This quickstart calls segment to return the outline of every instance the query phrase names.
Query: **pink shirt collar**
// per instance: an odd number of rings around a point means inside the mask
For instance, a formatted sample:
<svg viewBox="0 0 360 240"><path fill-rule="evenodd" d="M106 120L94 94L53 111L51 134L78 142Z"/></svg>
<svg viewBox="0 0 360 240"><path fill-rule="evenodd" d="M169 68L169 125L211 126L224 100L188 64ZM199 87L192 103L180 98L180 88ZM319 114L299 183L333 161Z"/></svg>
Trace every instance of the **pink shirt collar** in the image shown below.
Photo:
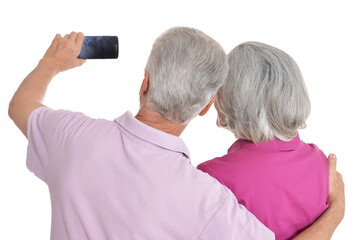
<svg viewBox="0 0 360 240"><path fill-rule="evenodd" d="M279 140L278 138L274 138L274 140L266 142L264 142L256 144L252 142L247 140L239 139L228 149L228 153L236 152L237 151L241 149L244 150L244 149L253 150L276 150L280 151L293 150L297 149L301 144L300 138L298 133L293 139L287 142L285 141Z"/></svg>
<svg viewBox="0 0 360 240"><path fill-rule="evenodd" d="M190 161L190 154L188 149L185 144L181 138L164 132L151 127L139 121L128 111L126 113L119 117L114 120L119 124L126 130L136 136L144 140L161 147L173 151L183 153L185 157L187 157Z"/></svg>

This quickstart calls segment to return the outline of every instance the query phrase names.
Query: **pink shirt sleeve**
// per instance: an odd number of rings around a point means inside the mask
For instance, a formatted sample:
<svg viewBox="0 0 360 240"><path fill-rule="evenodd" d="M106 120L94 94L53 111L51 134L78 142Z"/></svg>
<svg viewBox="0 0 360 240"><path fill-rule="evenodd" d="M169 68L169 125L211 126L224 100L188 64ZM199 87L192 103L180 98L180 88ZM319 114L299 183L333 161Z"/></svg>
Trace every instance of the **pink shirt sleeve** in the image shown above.
<svg viewBox="0 0 360 240"><path fill-rule="evenodd" d="M267 228L251 213L242 205L237 203L235 196L231 194L227 197L223 203L215 213L213 217L206 226L198 240L210 240L212 239L217 240L221 239L232 240L244 239L251 240L271 240L275 239L275 235Z"/></svg>
<svg viewBox="0 0 360 240"><path fill-rule="evenodd" d="M59 141L59 140L64 134L65 129L71 127L76 117L80 115L85 116L81 113L76 113L65 110L54 110L48 107L41 107L32 111L28 119L27 134L28 138L27 157L26 163L29 170L42 180L46 182L47 169L51 158L51 154L52 150Z"/></svg>

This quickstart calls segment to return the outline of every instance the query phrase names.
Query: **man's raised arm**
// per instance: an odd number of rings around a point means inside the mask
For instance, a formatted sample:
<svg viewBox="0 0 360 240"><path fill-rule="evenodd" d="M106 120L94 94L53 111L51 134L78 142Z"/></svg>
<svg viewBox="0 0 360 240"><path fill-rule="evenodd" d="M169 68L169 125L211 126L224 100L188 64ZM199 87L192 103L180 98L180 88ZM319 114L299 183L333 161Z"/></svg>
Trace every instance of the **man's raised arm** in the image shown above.
<svg viewBox="0 0 360 240"><path fill-rule="evenodd" d="M296 237L295 236L294 240L326 240L330 239L334 232L337 227L342 220L344 216L345 208L345 202L344 185L343 180L341 174L336 171L336 164L337 160L336 155L330 154L328 158L329 166L329 195L328 199L329 203L329 208L308 228Z"/></svg>
<svg viewBox="0 0 360 240"><path fill-rule="evenodd" d="M39 63L36 67L23 81L14 95L9 105L9 116L27 138L27 122L31 112L37 108L44 106L42 102L44 98L48 85L54 76L60 72L82 65L85 61L85 60L77 58L81 50L84 37L83 33L79 33L71 32L71 34L67 34L62 38L58 33L55 37L52 43Z"/></svg>

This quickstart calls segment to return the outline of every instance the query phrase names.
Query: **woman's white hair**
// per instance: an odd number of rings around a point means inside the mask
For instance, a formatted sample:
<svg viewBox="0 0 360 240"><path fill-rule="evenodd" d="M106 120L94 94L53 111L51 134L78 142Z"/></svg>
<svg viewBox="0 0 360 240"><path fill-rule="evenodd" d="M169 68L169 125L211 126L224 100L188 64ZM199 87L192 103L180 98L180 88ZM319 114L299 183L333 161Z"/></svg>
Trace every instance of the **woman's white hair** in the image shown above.
<svg viewBox="0 0 360 240"><path fill-rule="evenodd" d="M300 71L295 61L286 53L274 47L262 43L254 42L247 42L237 46L228 55L228 60L230 67L228 76L224 85L219 89L216 102L219 111L218 120L219 125L228 129L233 132L238 139L245 139L256 143L273 140L275 137L284 141L288 141L297 135L297 129L306 127L305 122L310 113L310 101L306 87Z"/></svg>
<svg viewBox="0 0 360 240"><path fill-rule="evenodd" d="M148 95L147 108L159 113L169 120L181 124L186 124L193 118L200 113L203 108L207 105L216 94L221 85L225 82L228 70L228 66L226 54L220 44L202 32L196 29L184 27L177 27L168 30L158 37L154 43L145 70L149 75L150 86Z"/></svg>

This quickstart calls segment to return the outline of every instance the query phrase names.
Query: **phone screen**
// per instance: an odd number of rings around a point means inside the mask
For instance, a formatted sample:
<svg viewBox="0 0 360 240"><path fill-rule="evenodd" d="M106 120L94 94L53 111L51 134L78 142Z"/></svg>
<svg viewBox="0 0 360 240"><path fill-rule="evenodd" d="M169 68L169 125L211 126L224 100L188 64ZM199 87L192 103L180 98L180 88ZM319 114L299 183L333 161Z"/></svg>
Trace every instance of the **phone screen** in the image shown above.
<svg viewBox="0 0 360 240"><path fill-rule="evenodd" d="M118 58L118 37L116 36L85 36L81 51L79 55L78 54L78 58L85 59L114 59Z"/></svg>

